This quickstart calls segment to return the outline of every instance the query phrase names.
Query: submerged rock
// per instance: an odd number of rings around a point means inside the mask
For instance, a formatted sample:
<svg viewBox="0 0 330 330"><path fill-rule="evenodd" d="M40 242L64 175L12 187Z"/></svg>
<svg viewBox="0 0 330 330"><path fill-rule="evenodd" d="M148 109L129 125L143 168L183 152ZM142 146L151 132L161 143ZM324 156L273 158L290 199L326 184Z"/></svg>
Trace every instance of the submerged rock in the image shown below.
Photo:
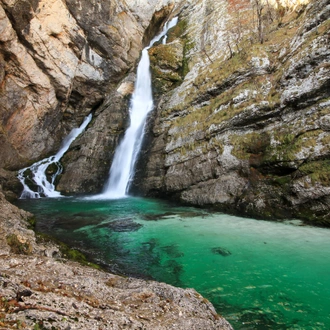
<svg viewBox="0 0 330 330"><path fill-rule="evenodd" d="M117 232L129 232L136 231L142 228L143 226L144 225L134 222L133 220L128 218L129 219L123 219L112 221L108 223L100 225L99 226L99 227L103 227L110 228L112 231Z"/></svg>
<svg viewBox="0 0 330 330"><path fill-rule="evenodd" d="M170 212L164 212L166 213L154 214L143 214L142 219L148 221L152 221L165 220L176 215L176 213Z"/></svg>
<svg viewBox="0 0 330 330"><path fill-rule="evenodd" d="M218 254L224 256L224 257L229 256L232 254L230 251L225 248L219 247L214 247L216 248L212 248L211 250L213 254Z"/></svg>
<svg viewBox="0 0 330 330"><path fill-rule="evenodd" d="M174 245L163 246L162 245L161 250L165 252L169 257L174 258L179 258L185 255L184 254L184 253L180 251L180 250L177 245L173 244Z"/></svg>

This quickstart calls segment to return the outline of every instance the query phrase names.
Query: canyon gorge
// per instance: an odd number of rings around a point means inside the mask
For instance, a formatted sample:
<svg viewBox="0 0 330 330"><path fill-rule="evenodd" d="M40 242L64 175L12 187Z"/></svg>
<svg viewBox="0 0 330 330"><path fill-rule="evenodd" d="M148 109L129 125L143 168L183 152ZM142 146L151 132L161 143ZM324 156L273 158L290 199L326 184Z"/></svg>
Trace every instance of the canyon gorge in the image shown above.
<svg viewBox="0 0 330 330"><path fill-rule="evenodd" d="M87 129L73 144L62 160L64 170L56 185L58 191L68 194L100 192L108 173L116 147L129 123L128 113L129 99L134 87L136 65L142 49L170 16L179 16L179 24L170 31L167 45L156 44L150 50L155 108L148 120L147 131L132 188L135 194L171 198L194 205L209 206L228 212L263 218L300 218L318 225L327 226L329 221L329 161L328 157L329 97L329 5L327 1L298 2L294 5L275 7L271 4L264 5L259 19L256 3L248 1L192 1L186 2L150 1L145 4L133 1L99 4L71 1L64 2L54 1L45 3L41 1L2 1L1 42L1 183L6 195L19 194L20 186L13 178L15 171L56 152L64 138L73 127L78 127L89 113L93 113L93 118Z"/></svg>
<svg viewBox="0 0 330 330"><path fill-rule="evenodd" d="M10 269L20 264L32 270L38 257L56 272L57 265L52 258L53 245L39 247L26 221L33 216L9 204L21 196L22 186L17 177L17 171L56 153L71 130L80 126L88 115L93 116L86 128L73 142L60 161L63 170L54 183L57 191L64 195L97 194L101 192L108 175L116 149L129 125L130 102L136 79L136 69L143 49L171 17L178 17L178 23L168 31L166 43L158 41L148 49L152 78L154 109L148 116L142 148L137 161L129 192L133 195L160 198L237 215L265 219L300 219L315 226L330 227L330 0L324 0L187 0L127 0L123 1L51 0L0 0L0 200L3 213L0 224L3 270L13 280L5 293L12 298L16 287L25 285L25 290L37 290L37 273L29 285L19 283L19 272ZM194 329L192 324L209 329L231 329L230 325L214 312L213 306L196 293L179 289L157 288L157 283L125 282L118 278L70 264L67 271L70 278L64 304L72 304L76 273L88 283L88 277L98 277L106 284L90 283L98 290L130 290L139 298L143 294L136 287L145 286L151 309L163 299L170 299L182 329ZM132 313L117 306L117 328L129 323L134 330L144 325L154 329L164 329L157 323L143 319L128 320L123 313ZM96 316L103 309L101 304L87 302L88 291L80 300L88 304ZM11 259L13 243L7 238L14 234L22 249ZM193 323L193 308L191 304L200 305ZM165 322L169 328L172 315L169 311ZM51 284L48 294L59 294ZM86 322L85 327L94 326L94 320ZM75 306L67 312L73 318ZM56 170L49 166L47 176ZM106 299L100 295L96 300Z"/></svg>

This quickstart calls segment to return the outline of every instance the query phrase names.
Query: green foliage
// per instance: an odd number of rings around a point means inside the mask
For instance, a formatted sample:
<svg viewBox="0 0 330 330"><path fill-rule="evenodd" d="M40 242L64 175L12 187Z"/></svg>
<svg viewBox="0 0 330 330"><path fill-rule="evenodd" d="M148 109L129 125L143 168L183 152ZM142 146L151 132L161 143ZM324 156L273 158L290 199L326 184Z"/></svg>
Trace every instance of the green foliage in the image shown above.
<svg viewBox="0 0 330 330"><path fill-rule="evenodd" d="M177 86L182 82L184 77L189 72L189 51L195 46L189 39L185 32L187 25L187 20L180 20L177 25L168 32L167 45L159 44L155 44L149 51L153 81L153 85L155 94L160 93L162 94L169 91ZM178 43L173 43L176 39Z"/></svg>
<svg viewBox="0 0 330 330"><path fill-rule="evenodd" d="M317 183L318 182L321 184L325 186L329 186L330 184L330 160L326 159L327 160L323 160L311 161L306 163L302 165L299 169L303 174L308 175L311 179L313 184Z"/></svg>
<svg viewBox="0 0 330 330"><path fill-rule="evenodd" d="M167 42L169 43L173 41L178 38L180 38L183 42L184 47L183 48L183 59L181 68L180 72L182 77L186 77L185 76L189 71L190 52L195 46L194 42L190 40L186 32L188 23L186 19L180 19L177 25L171 29L170 30L169 29Z"/></svg>
<svg viewBox="0 0 330 330"><path fill-rule="evenodd" d="M177 24L177 25L173 27L168 31L167 36L168 36L167 41L169 43L173 41L178 38L183 38L185 35L187 27L188 24L187 19L180 19Z"/></svg>
<svg viewBox="0 0 330 330"><path fill-rule="evenodd" d="M272 184L278 185L279 186L283 188L283 187L288 185L291 181L291 175L286 175L288 176L272 176L271 178Z"/></svg>
<svg viewBox="0 0 330 330"><path fill-rule="evenodd" d="M293 134L296 130L292 127L287 129L276 131L274 134L274 138L276 141L276 145L269 149L269 154L270 160L275 161L295 161L297 154L304 149L307 153L309 149L311 152L316 145L316 141L319 136L322 132L321 130L315 130L306 132L302 132L299 134Z"/></svg>
<svg viewBox="0 0 330 330"><path fill-rule="evenodd" d="M173 49L167 45L165 45L161 44L161 45L152 48L149 53L150 55L150 61L153 63L162 63L168 68L174 68L174 69L178 66L177 61L177 59L174 53L173 54Z"/></svg>
<svg viewBox="0 0 330 330"><path fill-rule="evenodd" d="M251 154L260 154L265 153L270 144L270 138L269 134L265 132L261 133L255 132L242 135L231 135L230 141L234 147L232 151L232 154L241 159L249 159Z"/></svg>
<svg viewBox="0 0 330 330"><path fill-rule="evenodd" d="M195 47L195 43L191 41L187 38L185 38L185 40L183 54L182 68L181 73L183 77L185 77L189 71L189 64L190 58L189 53L190 55L190 50L194 48Z"/></svg>
<svg viewBox="0 0 330 330"><path fill-rule="evenodd" d="M27 220L28 224L28 228L30 229L34 229L36 224L36 220L35 216L31 216L33 217L29 217Z"/></svg>
<svg viewBox="0 0 330 330"><path fill-rule="evenodd" d="M36 323L33 328L33 330L42 330L46 329L43 325L41 321L40 323Z"/></svg>
<svg viewBox="0 0 330 330"><path fill-rule="evenodd" d="M83 264L86 264L87 260L85 256L80 252L78 250L72 249L68 249L65 255L68 259L76 261Z"/></svg>
<svg viewBox="0 0 330 330"><path fill-rule="evenodd" d="M219 155L223 153L224 149L224 145L223 141L221 141L215 138L212 138L209 143L209 145L213 147L217 152ZM208 151L209 151L209 148L205 149Z"/></svg>

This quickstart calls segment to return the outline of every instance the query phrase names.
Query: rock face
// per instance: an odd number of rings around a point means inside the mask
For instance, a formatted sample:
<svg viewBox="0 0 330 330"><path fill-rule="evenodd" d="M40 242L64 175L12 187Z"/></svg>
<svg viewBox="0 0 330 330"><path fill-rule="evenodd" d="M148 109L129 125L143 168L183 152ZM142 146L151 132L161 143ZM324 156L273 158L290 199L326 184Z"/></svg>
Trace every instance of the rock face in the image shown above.
<svg viewBox="0 0 330 330"><path fill-rule="evenodd" d="M7 326L15 324L23 324L24 329L35 329L37 324L45 329L116 329L128 328L133 329L221 329L226 330L232 329L228 322L218 315L211 304L195 291L191 289L184 290L161 283L151 281L147 282L130 278L125 278L80 266L69 262L58 261L45 257L36 259L31 257L18 256L14 257L0 256L1 264L0 288L2 326Z"/></svg>
<svg viewBox="0 0 330 330"><path fill-rule="evenodd" d="M101 1L97 3L88 1L34 0L1 0L0 17L0 139L2 147L0 151L0 167L10 170L19 169L56 151L64 137L73 128L79 126L85 116L99 107L108 94L117 89L117 85L135 65L148 30L152 29L151 23L160 25L173 8L173 3L167 0L151 1ZM106 110L103 121L110 118Z"/></svg>
<svg viewBox="0 0 330 330"><path fill-rule="evenodd" d="M77 139L72 147L62 160L64 167L64 172L57 187L58 190L64 193L95 193L100 192L108 175L114 153L119 141L123 134L129 122L128 117L129 100L134 89L135 76L135 72L131 72L108 92L102 105L96 111L90 127L82 137ZM136 15L136 11L140 10L139 14L143 20L143 26L145 30L142 41L143 45L149 42L149 41L159 29L165 18L169 16L173 9L173 4L169 4L165 1L161 2L152 2L145 8L141 8L133 6L129 9ZM108 43L109 51L115 52L108 39L112 40L109 34L105 34L107 41L102 39L99 40L100 36L94 36L104 48ZM121 48L122 41L117 40L118 44L116 47L117 51L114 57L123 56L122 53L126 51ZM126 25L125 30L133 29L131 25ZM138 54L136 54L136 59L140 56L141 44ZM130 61L131 70L135 71L135 68ZM149 15L155 11L154 16Z"/></svg>
<svg viewBox="0 0 330 330"><path fill-rule="evenodd" d="M141 49L169 16L179 15L179 24L170 31L167 45L157 44L149 50L157 107L149 119L145 146L140 157L133 189L143 195L176 198L186 203L216 207L221 210L257 217L298 217L319 225L329 225L330 195L329 122L329 1L304 0L294 2L270 1L261 6L259 0L171 1L166 0L94 2L88 1L1 0L0 17L0 119L0 168L15 170L56 151L64 137L73 127L77 127L88 113L93 112L94 118L83 135L77 139L63 159L64 172L56 188L65 193L94 193L100 191L108 173L116 146L128 123L128 106L135 79L135 68ZM6 171L0 173L0 182L13 182Z"/></svg>
<svg viewBox="0 0 330 330"><path fill-rule="evenodd" d="M33 215L25 211L19 209L6 201L4 195L0 190L0 206L1 210L0 219L0 231L1 235L0 244L0 250L2 255L8 255L12 252L17 252L27 255L37 251L34 233L33 231L27 228L28 220L32 218Z"/></svg>
<svg viewBox="0 0 330 330"><path fill-rule="evenodd" d="M103 105L95 113L89 128L82 136L75 140L70 149L65 155L61 161L64 166L64 171L60 178L57 189L63 193L94 193L100 191L104 182L108 175L111 160L118 143L118 139L125 130L127 119L128 99L123 96L120 92L113 91Z"/></svg>
<svg viewBox="0 0 330 330"><path fill-rule="evenodd" d="M194 290L176 288L166 284L129 278L125 278L94 269L60 258L59 248L52 244L44 245L37 244L33 231L27 228L27 221L32 215L15 207L7 202L0 191L0 265L0 328L5 329L19 328L30 329L121 329L125 328L136 329L219 329L228 330L232 329L228 322L216 313L212 305Z"/></svg>
<svg viewBox="0 0 330 330"><path fill-rule="evenodd" d="M330 89L329 17L330 1L321 0L291 8L264 6L260 32L251 17L257 14L249 1L203 1L191 6L187 5L180 14L180 22L172 36L172 42L167 45L166 54L177 53L180 44L181 57L167 55L167 62L177 61L177 65L167 65L166 76L176 76L179 65L184 79L179 85L169 84L166 77L162 82L156 74L154 81L158 89L166 92L161 96L150 129L147 146L143 152L143 161L134 184L148 196L169 196L194 205L209 205L225 211L266 218L298 217L319 225L330 225L329 137ZM154 66L163 66L165 54L160 50L152 50Z"/></svg>

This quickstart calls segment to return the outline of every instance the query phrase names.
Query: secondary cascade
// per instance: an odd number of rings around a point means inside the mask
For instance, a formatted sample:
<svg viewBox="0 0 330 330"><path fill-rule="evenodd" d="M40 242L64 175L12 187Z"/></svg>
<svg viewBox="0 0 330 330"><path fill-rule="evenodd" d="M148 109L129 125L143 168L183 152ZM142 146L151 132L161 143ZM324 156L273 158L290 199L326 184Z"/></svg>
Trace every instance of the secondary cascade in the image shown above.
<svg viewBox="0 0 330 330"><path fill-rule="evenodd" d="M148 53L148 49L156 42L160 40L164 37L163 44L166 43L166 35L168 30L176 25L178 21L177 16L164 25L162 32L151 40L149 46L143 49L142 56L137 69L137 75L134 92L131 99L131 103L129 111L130 115L130 125L125 134L124 138L116 149L113 161L109 173L109 178L105 186L102 194L96 197L113 199L125 197L129 189L130 183L134 175L135 165L139 151L140 151L144 133L144 129L148 113L153 109L153 103L150 68L150 62Z"/></svg>
<svg viewBox="0 0 330 330"><path fill-rule="evenodd" d="M63 168L59 162L72 143L85 129L93 117L90 113L84 120L79 128L74 128L64 140L60 149L55 155L49 157L39 161L28 167L19 170L18 177L23 186L23 191L20 197L22 199L30 198L53 197L59 197L61 196L60 192L56 191L54 182L57 176L62 173ZM56 166L56 171L52 174L47 176L47 168L53 164ZM29 187L34 186L37 191L33 190ZM30 181L30 186L26 183Z"/></svg>

